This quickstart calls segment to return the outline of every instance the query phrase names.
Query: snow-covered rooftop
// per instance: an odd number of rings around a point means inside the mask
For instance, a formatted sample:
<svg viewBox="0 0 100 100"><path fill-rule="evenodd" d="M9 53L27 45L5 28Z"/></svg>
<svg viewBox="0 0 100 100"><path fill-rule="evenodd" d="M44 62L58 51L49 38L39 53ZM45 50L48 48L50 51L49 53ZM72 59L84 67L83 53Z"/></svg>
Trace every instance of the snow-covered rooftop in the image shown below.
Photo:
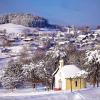
<svg viewBox="0 0 100 100"><path fill-rule="evenodd" d="M80 35L77 37L80 41L81 40L87 36L85 35Z"/></svg>
<svg viewBox="0 0 100 100"><path fill-rule="evenodd" d="M79 77L84 74L86 74L86 72L80 69L75 65L67 65L63 66L60 70L59 68L58 74L60 77L69 78Z"/></svg>

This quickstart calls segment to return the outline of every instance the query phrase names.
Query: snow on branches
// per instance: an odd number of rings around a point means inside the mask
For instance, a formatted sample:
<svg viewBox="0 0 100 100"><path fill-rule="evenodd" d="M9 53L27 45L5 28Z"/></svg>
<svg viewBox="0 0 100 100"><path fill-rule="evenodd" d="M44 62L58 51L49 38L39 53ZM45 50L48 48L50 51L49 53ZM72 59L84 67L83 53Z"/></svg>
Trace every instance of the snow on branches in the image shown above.
<svg viewBox="0 0 100 100"><path fill-rule="evenodd" d="M89 81L93 83L93 85L94 87L96 83L98 88L99 84L100 78L100 50L95 50L93 51L87 51L86 54L86 65L87 65L86 69L88 73L88 79L91 80Z"/></svg>
<svg viewBox="0 0 100 100"><path fill-rule="evenodd" d="M36 78L36 76L40 78L40 79L45 77L43 70L44 68L44 61L40 61L42 62L34 63L30 63L29 65L25 64L27 65L23 65L23 74L28 78Z"/></svg>
<svg viewBox="0 0 100 100"><path fill-rule="evenodd" d="M86 54L87 63L93 63L91 62L100 63L100 51L99 50L96 50L92 51L87 51Z"/></svg>

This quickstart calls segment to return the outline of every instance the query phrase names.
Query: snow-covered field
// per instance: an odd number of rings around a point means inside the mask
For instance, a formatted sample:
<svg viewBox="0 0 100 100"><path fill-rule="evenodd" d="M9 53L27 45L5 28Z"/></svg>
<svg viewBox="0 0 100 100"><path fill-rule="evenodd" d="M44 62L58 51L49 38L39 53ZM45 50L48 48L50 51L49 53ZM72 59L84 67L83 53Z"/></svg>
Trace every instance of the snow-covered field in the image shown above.
<svg viewBox="0 0 100 100"><path fill-rule="evenodd" d="M20 34L27 32L26 30L29 30L30 32L33 31L33 28L27 27L21 25L11 24L13 23L10 23L6 24L2 24L0 25L0 29L4 30L5 28L8 34L9 33L22 33Z"/></svg>
<svg viewBox="0 0 100 100"><path fill-rule="evenodd" d="M52 91L46 92L48 91L44 92L32 92L32 90L22 90L18 91L18 90L12 93L8 93L7 90L5 94L5 91L0 90L0 100L100 100L100 88L90 88L92 89L88 89L79 91L70 92L64 91Z"/></svg>

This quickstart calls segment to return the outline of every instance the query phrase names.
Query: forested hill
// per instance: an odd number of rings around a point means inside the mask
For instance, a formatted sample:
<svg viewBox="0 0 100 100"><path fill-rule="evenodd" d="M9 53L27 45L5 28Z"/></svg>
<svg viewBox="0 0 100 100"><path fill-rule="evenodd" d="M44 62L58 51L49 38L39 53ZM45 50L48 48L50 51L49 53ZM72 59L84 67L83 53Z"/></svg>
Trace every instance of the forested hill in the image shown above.
<svg viewBox="0 0 100 100"><path fill-rule="evenodd" d="M35 16L31 14L19 13L12 13L10 14L0 15L0 24L11 23L25 26L30 27L47 27L51 25L49 24L47 19L44 18L39 16Z"/></svg>

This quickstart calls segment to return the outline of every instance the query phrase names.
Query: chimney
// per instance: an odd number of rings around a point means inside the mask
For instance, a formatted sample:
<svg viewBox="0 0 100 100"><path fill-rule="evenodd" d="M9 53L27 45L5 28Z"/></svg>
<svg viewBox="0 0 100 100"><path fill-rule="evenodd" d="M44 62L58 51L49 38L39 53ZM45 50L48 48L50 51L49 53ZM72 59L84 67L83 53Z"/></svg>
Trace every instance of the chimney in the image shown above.
<svg viewBox="0 0 100 100"><path fill-rule="evenodd" d="M59 69L61 69L64 65L64 60L62 58L59 62Z"/></svg>

